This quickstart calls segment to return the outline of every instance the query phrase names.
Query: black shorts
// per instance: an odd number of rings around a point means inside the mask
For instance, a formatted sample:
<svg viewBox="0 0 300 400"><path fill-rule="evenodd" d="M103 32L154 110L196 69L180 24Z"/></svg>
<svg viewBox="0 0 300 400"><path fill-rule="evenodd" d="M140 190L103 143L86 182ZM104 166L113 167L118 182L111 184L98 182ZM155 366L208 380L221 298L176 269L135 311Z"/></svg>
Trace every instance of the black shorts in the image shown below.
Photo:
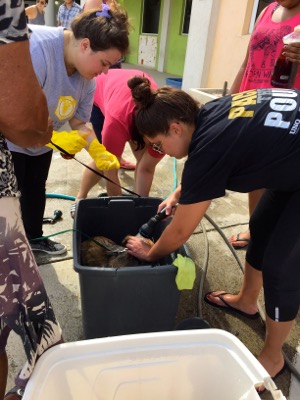
<svg viewBox="0 0 300 400"><path fill-rule="evenodd" d="M94 131L99 142L102 143L102 135L101 135L105 118L102 112L99 107L93 104L90 121L92 124Z"/></svg>
<svg viewBox="0 0 300 400"><path fill-rule="evenodd" d="M272 319L276 321L289 321L294 319L298 312L300 300L300 190L292 192L284 192L280 191L266 190L250 219L250 228L251 238L246 255L246 259L249 264L256 269L262 271L266 309L267 315Z"/></svg>

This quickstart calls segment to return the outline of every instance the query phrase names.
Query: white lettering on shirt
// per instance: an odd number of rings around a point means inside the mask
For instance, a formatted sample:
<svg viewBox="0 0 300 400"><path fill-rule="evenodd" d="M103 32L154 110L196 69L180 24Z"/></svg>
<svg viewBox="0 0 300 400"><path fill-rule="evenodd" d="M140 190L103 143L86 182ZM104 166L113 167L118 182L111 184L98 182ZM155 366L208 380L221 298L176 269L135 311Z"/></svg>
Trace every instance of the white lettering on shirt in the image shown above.
<svg viewBox="0 0 300 400"><path fill-rule="evenodd" d="M296 97L297 93L293 91L278 89L272 90L272 94L274 98L270 101L270 108L273 110L267 114L264 125L266 126L287 129L290 127L291 122L283 120L283 116L281 112L290 112L295 110L297 106L297 101L290 97Z"/></svg>
<svg viewBox="0 0 300 400"><path fill-rule="evenodd" d="M294 123L291 129L290 128L289 134L290 134L294 135L298 133L300 124L300 119L296 119L294 122Z"/></svg>
<svg viewBox="0 0 300 400"><path fill-rule="evenodd" d="M282 118L282 114L281 114L277 112L269 112L267 116L264 124L265 126L281 128L286 129L288 129L290 125L290 122L285 121L284 122Z"/></svg>
<svg viewBox="0 0 300 400"><path fill-rule="evenodd" d="M270 100L270 107L275 111L293 111L297 106L297 102L293 99L277 98Z"/></svg>

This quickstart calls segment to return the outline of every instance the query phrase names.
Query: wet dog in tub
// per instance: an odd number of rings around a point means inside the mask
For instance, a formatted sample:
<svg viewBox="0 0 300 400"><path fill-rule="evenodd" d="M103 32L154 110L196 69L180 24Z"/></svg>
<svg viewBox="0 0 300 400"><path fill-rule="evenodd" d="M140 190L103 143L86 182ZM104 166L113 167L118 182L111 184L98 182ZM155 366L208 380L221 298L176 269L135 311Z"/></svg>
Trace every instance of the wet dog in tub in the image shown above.
<svg viewBox="0 0 300 400"><path fill-rule="evenodd" d="M81 261L82 265L87 266L95 266L102 267L119 268L131 266L138 266L143 264L143 262L132 256L127 253L126 247L117 244L112 240L106 237L102 236L96 236L87 240L86 240L81 243ZM122 244L126 243L128 237L125 237Z"/></svg>

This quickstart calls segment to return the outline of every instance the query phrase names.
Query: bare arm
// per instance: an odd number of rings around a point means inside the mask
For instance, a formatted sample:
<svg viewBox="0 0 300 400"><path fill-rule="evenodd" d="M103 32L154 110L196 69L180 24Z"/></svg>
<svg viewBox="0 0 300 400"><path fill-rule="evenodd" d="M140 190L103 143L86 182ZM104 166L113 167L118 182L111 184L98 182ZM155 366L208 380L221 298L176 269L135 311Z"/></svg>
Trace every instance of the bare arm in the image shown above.
<svg viewBox="0 0 300 400"><path fill-rule="evenodd" d="M25 9L25 13L29 20L30 19L34 19L37 15L37 11L36 6L30 6Z"/></svg>
<svg viewBox="0 0 300 400"><path fill-rule="evenodd" d="M161 159L152 157L148 152L147 148L145 148L141 157L137 164L135 174L135 180L134 191L140 195L146 197L144 196L149 196L150 191L153 179L156 166Z"/></svg>
<svg viewBox="0 0 300 400"><path fill-rule="evenodd" d="M73 117L69 120L69 124L73 130L80 130L84 125L85 127L86 122L83 121L75 117Z"/></svg>
<svg viewBox="0 0 300 400"><path fill-rule="evenodd" d="M28 41L21 41L0 46L0 57L1 61L0 76L0 85L1 89L0 104L0 130L6 138L16 144L24 147L41 146L49 142L51 135L51 130L47 133L48 127L48 112L46 98L39 84L34 72L30 56Z"/></svg>
<svg viewBox="0 0 300 400"><path fill-rule="evenodd" d="M84 137L88 142L90 144L92 140L96 138L96 136L93 129L92 128L91 123L90 125L83 121L75 117L72 117L69 122L69 124L72 130L77 130L82 132L80 133L86 133L86 135L83 135Z"/></svg>
<svg viewBox="0 0 300 400"><path fill-rule="evenodd" d="M107 181L106 182L106 189L108 196L121 196L122 194L122 189L111 182ZM111 169L113 170L105 171L105 176L106 176L114 182L118 184L119 185L121 185L118 175L118 170L116 169Z"/></svg>
<svg viewBox="0 0 300 400"><path fill-rule="evenodd" d="M60 8L59 6L57 17L56 18L57 22L57 26L61 26L60 15Z"/></svg>
<svg viewBox="0 0 300 400"><path fill-rule="evenodd" d="M244 75L248 60L249 54L249 44L248 46L246 56L236 76L229 91L230 94L237 93L238 93L241 85L242 80Z"/></svg>
<svg viewBox="0 0 300 400"><path fill-rule="evenodd" d="M136 237L130 237L126 245L129 250L129 253L141 259L148 261L154 261L160 259L160 258L169 254L177 249L187 241L203 217L211 202L211 200L189 205L178 205L174 216L171 222L166 228L157 242L149 249L148 245L140 239Z"/></svg>

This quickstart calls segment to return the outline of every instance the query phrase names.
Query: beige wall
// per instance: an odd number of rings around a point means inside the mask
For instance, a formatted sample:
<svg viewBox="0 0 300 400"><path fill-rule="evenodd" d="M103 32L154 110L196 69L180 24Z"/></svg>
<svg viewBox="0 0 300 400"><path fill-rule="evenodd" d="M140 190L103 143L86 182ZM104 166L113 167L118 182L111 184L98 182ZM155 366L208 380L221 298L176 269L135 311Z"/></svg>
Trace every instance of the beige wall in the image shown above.
<svg viewBox="0 0 300 400"><path fill-rule="evenodd" d="M245 57L250 36L248 33L254 0L221 0L216 27L216 32L208 78L207 87L223 87L224 81L228 81L228 86L230 87L239 69L241 64Z"/></svg>

